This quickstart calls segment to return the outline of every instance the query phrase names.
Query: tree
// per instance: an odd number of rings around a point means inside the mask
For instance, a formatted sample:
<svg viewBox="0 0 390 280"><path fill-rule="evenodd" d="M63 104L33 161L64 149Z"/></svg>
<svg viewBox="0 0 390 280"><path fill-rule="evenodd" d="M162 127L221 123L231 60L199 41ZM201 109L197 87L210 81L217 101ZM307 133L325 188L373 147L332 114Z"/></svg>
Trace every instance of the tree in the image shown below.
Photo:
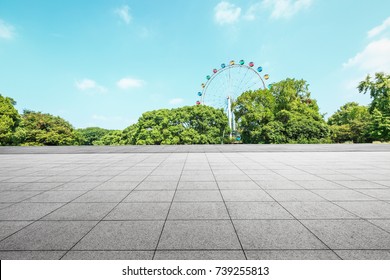
<svg viewBox="0 0 390 280"><path fill-rule="evenodd" d="M120 130L112 130L107 133L106 133L100 138L94 141L93 140L93 145L123 145L125 144L122 139L123 135L123 132Z"/></svg>
<svg viewBox="0 0 390 280"><path fill-rule="evenodd" d="M77 134L71 124L60 117L33 111L25 110L23 114L19 132L23 137L22 141L22 145L46 145L50 146L61 145L75 145L79 144Z"/></svg>
<svg viewBox="0 0 390 280"><path fill-rule="evenodd" d="M310 93L308 89L308 84L303 80L287 79L275 84L269 89L245 92L233 103L234 112L242 137L243 143L316 143L328 141L329 131L328 127L319 111L316 100L310 98Z"/></svg>
<svg viewBox="0 0 390 280"><path fill-rule="evenodd" d="M366 94L368 91L372 100L369 106L369 111L372 116L371 122L371 126L370 134L373 140L384 141L390 141L390 75L383 73L376 73L374 80L368 75L364 81L360 82L358 88L359 92L365 94Z"/></svg>
<svg viewBox="0 0 390 280"><path fill-rule="evenodd" d="M371 117L368 108L365 106L361 106L355 102L351 102L342 106L328 119L328 123L331 129L331 137L334 142L340 143L348 141L352 141L355 143L363 143L369 141L370 137L370 132L369 130Z"/></svg>
<svg viewBox="0 0 390 280"><path fill-rule="evenodd" d="M105 129L97 127L87 127L89 128L77 129L77 133L79 134L80 144L83 145L93 145L93 142L100 140L101 138L110 132L110 130Z"/></svg>
<svg viewBox="0 0 390 280"><path fill-rule="evenodd" d="M10 145L17 144L17 140L15 137L15 132L20 122L20 115L15 107L16 103L13 99L8 97L3 97L0 93L0 145Z"/></svg>
<svg viewBox="0 0 390 280"><path fill-rule="evenodd" d="M146 112L140 117L137 123L125 129L122 135L121 143L127 144L148 145L194 144L220 144L224 139L224 135L228 135L229 131L227 118L223 111L207 106L186 106L181 108L171 109L163 109Z"/></svg>

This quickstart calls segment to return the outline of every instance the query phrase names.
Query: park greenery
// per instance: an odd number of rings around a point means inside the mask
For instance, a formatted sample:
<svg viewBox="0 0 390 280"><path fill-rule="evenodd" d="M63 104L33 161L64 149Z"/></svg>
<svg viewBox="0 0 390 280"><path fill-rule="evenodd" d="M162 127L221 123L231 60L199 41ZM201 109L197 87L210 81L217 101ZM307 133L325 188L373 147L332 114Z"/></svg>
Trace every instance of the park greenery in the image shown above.
<svg viewBox="0 0 390 280"><path fill-rule="evenodd" d="M15 107L16 103L12 98L0 95L0 145L46 146L69 145L161 145L184 144L214 144L238 142L256 144L307 143L370 143L374 141L390 142L390 75L383 73L376 73L374 77L367 76L357 87L360 94L370 94L371 102L367 107L354 102L349 102L342 106L326 120L320 110L316 100L312 98L308 83L304 80L288 79L272 84L271 88L245 92L232 104L238 131L230 131L226 115L223 110L207 106L188 106L172 109L161 109L143 113L136 123L122 130L109 130L97 127L75 129L70 123L58 116L24 109L21 115ZM231 132L239 138L230 138Z"/></svg>

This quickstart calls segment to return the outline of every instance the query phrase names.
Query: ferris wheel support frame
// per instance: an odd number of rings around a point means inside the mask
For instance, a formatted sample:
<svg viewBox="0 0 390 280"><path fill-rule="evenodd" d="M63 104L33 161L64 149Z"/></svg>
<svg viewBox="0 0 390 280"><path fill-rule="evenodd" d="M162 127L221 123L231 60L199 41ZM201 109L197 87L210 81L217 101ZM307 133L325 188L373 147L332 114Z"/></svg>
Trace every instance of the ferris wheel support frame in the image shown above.
<svg viewBox="0 0 390 280"><path fill-rule="evenodd" d="M214 79L216 77L223 72L229 70L229 79L230 77L230 69L239 67L240 68L244 68L255 73L261 81L264 89L267 87L260 73L262 70L262 67L259 67L261 70L256 71L253 67L254 65L252 61L249 66L244 64L242 59L239 64L235 64L233 60L229 65L221 64L222 68L213 70L214 74L211 76L207 76L207 83L202 84L203 90L198 94L201 95L201 101L197 101L197 104L205 105L205 97L207 93L207 90L209 86ZM230 91L227 96L227 108L226 108L228 119L230 131L230 139L233 135L233 131L236 129L236 125L233 111L232 110L232 102L234 102L233 97ZM265 78L267 81L268 77L267 73Z"/></svg>

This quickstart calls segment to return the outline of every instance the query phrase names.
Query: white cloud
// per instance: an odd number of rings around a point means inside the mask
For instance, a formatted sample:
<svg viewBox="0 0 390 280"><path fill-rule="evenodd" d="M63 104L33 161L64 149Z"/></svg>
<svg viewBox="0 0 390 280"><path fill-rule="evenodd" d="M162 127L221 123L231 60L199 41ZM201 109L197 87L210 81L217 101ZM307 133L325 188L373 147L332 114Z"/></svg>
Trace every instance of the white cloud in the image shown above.
<svg viewBox="0 0 390 280"><path fill-rule="evenodd" d="M380 72L381 71L387 72L390 71L390 39L385 38L369 43L364 50L348 60L348 62L344 63L343 66L345 68L356 68L364 71L368 73Z"/></svg>
<svg viewBox="0 0 390 280"><path fill-rule="evenodd" d="M76 83L75 84L78 89L84 91L92 90L96 90L101 93L103 93L107 91L106 88L96 83L96 81L89 79L84 79L80 81L76 81Z"/></svg>
<svg viewBox="0 0 390 280"><path fill-rule="evenodd" d="M11 25L0 19L0 38L4 39L8 39L8 40L13 38L15 34L14 31L14 27Z"/></svg>
<svg viewBox="0 0 390 280"><path fill-rule="evenodd" d="M129 24L132 18L129 12L130 9L129 6L125 5L115 10L115 13L127 24Z"/></svg>
<svg viewBox="0 0 390 280"><path fill-rule="evenodd" d="M184 99L180 98L173 98L175 99L171 99L169 102L169 104L173 105L177 105L183 103L184 101Z"/></svg>
<svg viewBox="0 0 390 280"><path fill-rule="evenodd" d="M142 80L129 77L128 77L120 79L117 83L117 85L119 88L124 90L132 88L140 88L144 86L145 82Z"/></svg>
<svg viewBox="0 0 390 280"><path fill-rule="evenodd" d="M291 17L300 11L306 9L310 7L313 1L311 0L263 0L262 5L263 7L268 9L272 9L271 16L271 18L277 19L282 18L289 18Z"/></svg>
<svg viewBox="0 0 390 280"><path fill-rule="evenodd" d="M259 14L262 7L262 5L261 3L258 3L251 5L245 14L244 17L245 20L252 21L256 19L256 15Z"/></svg>
<svg viewBox="0 0 390 280"><path fill-rule="evenodd" d="M369 31L368 32L368 37L371 38L376 36L380 34L389 28L390 28L390 17L389 17L380 25L375 27Z"/></svg>
<svg viewBox="0 0 390 280"><path fill-rule="evenodd" d="M226 24L230 24L234 23L238 21L241 14L241 8L236 6L235 5L228 2L222 1L214 8L215 14L215 20L218 24L222 25Z"/></svg>

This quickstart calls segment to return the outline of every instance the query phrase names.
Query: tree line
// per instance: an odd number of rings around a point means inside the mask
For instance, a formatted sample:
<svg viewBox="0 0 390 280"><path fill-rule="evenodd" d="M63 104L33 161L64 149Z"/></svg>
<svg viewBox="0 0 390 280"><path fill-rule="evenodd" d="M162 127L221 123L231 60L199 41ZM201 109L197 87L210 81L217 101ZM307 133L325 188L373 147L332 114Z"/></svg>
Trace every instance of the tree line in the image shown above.
<svg viewBox="0 0 390 280"><path fill-rule="evenodd" d="M287 79L274 84L268 89L244 92L233 104L233 108L238 130L232 133L240 136L239 142L256 144L305 143L370 143L374 141L390 142L390 75L383 73L376 73L374 77L369 76L356 87L361 94L370 94L371 102L367 107L353 101L342 106L326 121L324 115L320 113L317 101L313 99L307 82L303 80ZM188 106L172 109L161 109L143 113L136 123L122 130L109 130L97 127L76 129L63 118L49 114L27 110L20 114L15 107L16 103L11 97L5 97L0 94L0 145L22 145L27 146L46 145L50 146L63 145L160 145L183 144L216 144L236 142L238 140L229 138L230 132L227 117L223 110L201 105Z"/></svg>

